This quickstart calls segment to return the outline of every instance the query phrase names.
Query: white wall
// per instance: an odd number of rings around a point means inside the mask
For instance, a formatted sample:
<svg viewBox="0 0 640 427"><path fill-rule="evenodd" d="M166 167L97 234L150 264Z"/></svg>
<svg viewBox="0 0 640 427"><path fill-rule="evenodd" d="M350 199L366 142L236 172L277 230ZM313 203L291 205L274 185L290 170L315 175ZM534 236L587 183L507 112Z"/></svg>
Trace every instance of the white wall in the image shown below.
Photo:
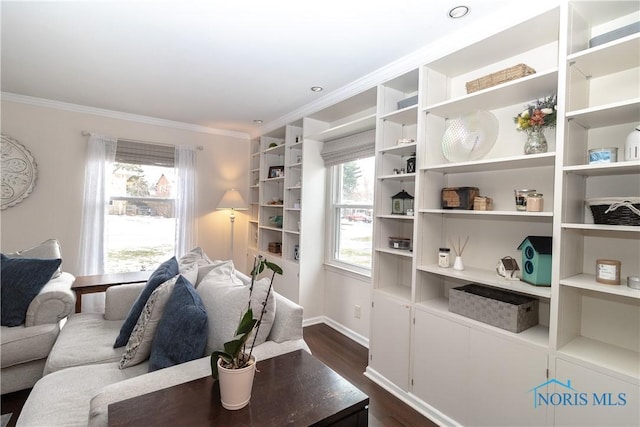
<svg viewBox="0 0 640 427"><path fill-rule="evenodd" d="M76 274L79 249L85 157L87 137L81 135L81 131L91 131L134 140L180 145L203 146L205 150L197 151L197 200L196 213L198 220L197 244L213 259L228 258L230 233L228 212L214 210L226 189L235 187L247 198L249 146L248 139L202 133L136 122L13 102L1 101L1 133L18 140L33 154L38 166L38 175L35 190L23 202L0 212L0 249L5 253L33 246L49 238L57 238L61 244L64 270ZM238 212L235 224L234 259L238 268L245 271L247 216Z"/></svg>
<svg viewBox="0 0 640 427"><path fill-rule="evenodd" d="M334 327L364 345L368 345L371 304L371 280L352 273L327 266L325 270L324 315ZM354 315L354 309L356 305L360 305L361 315L358 320Z"/></svg>

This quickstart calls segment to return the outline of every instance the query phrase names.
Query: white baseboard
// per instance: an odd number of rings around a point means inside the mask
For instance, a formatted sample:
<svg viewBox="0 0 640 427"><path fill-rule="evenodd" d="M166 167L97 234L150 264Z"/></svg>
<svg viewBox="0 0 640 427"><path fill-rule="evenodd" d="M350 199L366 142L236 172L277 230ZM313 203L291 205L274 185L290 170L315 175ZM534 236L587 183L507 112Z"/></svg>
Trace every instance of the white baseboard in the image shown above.
<svg viewBox="0 0 640 427"><path fill-rule="evenodd" d="M442 427L460 427L461 425L457 422L423 401L411 393L403 390L388 380L374 369L368 366L365 371L364 375L371 380L430 420Z"/></svg>
<svg viewBox="0 0 640 427"><path fill-rule="evenodd" d="M366 336L361 335L328 317L324 316L318 316L313 318L303 319L303 327L318 324L325 324L330 327L341 333L354 341L368 349L369 347L369 340Z"/></svg>

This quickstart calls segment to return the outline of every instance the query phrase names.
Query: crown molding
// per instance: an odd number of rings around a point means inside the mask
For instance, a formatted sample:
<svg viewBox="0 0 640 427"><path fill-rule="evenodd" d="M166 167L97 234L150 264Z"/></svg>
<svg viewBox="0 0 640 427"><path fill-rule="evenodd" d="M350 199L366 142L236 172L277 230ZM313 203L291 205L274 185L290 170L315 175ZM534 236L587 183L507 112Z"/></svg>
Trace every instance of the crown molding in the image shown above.
<svg viewBox="0 0 640 427"><path fill-rule="evenodd" d="M249 139L249 133L224 130L181 122L122 112L92 107L35 97L5 92L0 92L0 96L2 101L14 102L41 107L94 115L104 117L158 126L193 132L225 136L242 139Z"/></svg>

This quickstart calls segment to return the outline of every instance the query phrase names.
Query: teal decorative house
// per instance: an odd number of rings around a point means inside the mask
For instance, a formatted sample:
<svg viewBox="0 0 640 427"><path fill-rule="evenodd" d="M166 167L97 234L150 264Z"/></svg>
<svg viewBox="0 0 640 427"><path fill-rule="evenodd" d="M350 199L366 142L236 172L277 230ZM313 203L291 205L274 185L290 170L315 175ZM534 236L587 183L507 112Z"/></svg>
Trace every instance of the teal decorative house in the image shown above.
<svg viewBox="0 0 640 427"><path fill-rule="evenodd" d="M552 255L552 238L547 236L528 236L517 248L522 251L522 281L538 286L551 286Z"/></svg>

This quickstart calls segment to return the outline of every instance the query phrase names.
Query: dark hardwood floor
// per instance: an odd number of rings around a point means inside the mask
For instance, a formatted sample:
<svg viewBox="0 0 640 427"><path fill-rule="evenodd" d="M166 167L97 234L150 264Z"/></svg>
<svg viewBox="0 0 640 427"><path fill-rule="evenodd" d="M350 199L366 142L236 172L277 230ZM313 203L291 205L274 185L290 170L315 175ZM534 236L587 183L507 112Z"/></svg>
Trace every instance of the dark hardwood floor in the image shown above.
<svg viewBox="0 0 640 427"><path fill-rule="evenodd" d="M433 427L438 426L406 404L363 375L367 365L368 353L367 349L328 326L323 324L304 327L304 338L316 358L320 360L349 381L370 397L369 412L369 427L394 427L398 426Z"/></svg>
<svg viewBox="0 0 640 427"><path fill-rule="evenodd" d="M344 377L369 396L370 401L369 410L369 427L395 427L400 426L423 427L435 427L435 424L370 380L363 375L367 365L368 353L367 349L328 326L323 324L304 327L304 337L314 356ZM29 389L13 393L3 395L1 402L1 414L14 413L8 427L13 427L29 393Z"/></svg>

